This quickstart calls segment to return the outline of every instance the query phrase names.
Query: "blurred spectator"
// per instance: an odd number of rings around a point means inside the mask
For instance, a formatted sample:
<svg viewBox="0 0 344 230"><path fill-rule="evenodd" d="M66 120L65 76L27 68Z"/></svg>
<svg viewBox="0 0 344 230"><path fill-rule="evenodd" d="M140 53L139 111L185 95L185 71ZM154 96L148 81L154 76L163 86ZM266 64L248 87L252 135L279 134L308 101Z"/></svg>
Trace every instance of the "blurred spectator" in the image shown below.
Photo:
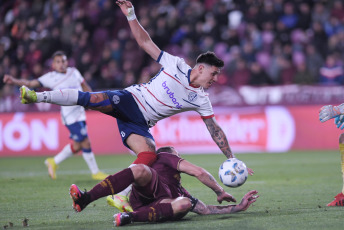
<svg viewBox="0 0 344 230"><path fill-rule="evenodd" d="M251 76L251 75L246 63L243 59L238 59L236 62L236 67L232 74L230 76L229 74L227 85L228 85L234 88L237 88L241 86L249 84L249 83ZM219 82L220 84L222 83L220 82Z"/></svg>
<svg viewBox="0 0 344 230"><path fill-rule="evenodd" d="M253 62L250 66L250 75L249 84L252 85L256 86L271 85L273 84L273 82L267 74L257 62Z"/></svg>
<svg viewBox="0 0 344 230"><path fill-rule="evenodd" d="M339 65L336 63L337 61L334 55L332 54L331 54L326 57L325 65L320 68L320 82L321 84L332 85L339 85L343 83L344 77L343 67Z"/></svg>
<svg viewBox="0 0 344 230"><path fill-rule="evenodd" d="M307 66L305 62L301 62L296 65L296 73L293 79L293 83L296 84L306 84L310 85L315 84L317 79L314 78L310 73L307 68Z"/></svg>
<svg viewBox="0 0 344 230"><path fill-rule="evenodd" d="M238 87L244 84L264 85L277 84L330 84L344 84L340 77L330 78L324 73L333 72L343 69L344 57L344 9L342 0L320 1L295 1L273 0L260 1L246 0L241 1L211 0L203 1L141 0L136 13L142 24L149 32L154 40L162 50L184 57L188 64L202 52L211 50L224 60L225 66L221 74L220 84ZM117 87L121 88L130 83L148 82L159 65L151 62L145 53L134 42L125 18L118 7L110 0L86 0L74 1L62 0L42 1L14 0L12 1L0 1L0 61L0 75L7 73L34 78L48 71L50 64L50 54L56 50L64 50L70 57L70 65L75 65L95 90L104 88ZM335 60L335 64L331 67L329 53ZM15 91L6 89L9 94ZM323 65L326 57L327 64Z"/></svg>

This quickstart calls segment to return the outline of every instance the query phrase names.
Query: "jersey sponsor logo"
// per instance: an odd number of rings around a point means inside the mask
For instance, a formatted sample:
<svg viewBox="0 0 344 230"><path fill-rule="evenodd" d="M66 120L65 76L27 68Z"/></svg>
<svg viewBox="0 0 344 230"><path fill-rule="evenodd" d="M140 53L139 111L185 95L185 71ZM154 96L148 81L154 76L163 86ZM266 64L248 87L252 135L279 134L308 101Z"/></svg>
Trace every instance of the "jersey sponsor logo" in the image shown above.
<svg viewBox="0 0 344 230"><path fill-rule="evenodd" d="M120 133L122 137L125 137L126 133L125 135L125 132L121 131Z"/></svg>
<svg viewBox="0 0 344 230"><path fill-rule="evenodd" d="M188 95L188 99L191 103L192 102L197 100L197 93L194 92L190 92Z"/></svg>
<svg viewBox="0 0 344 230"><path fill-rule="evenodd" d="M118 104L120 101L120 97L118 95L114 95L112 99L114 103L114 104Z"/></svg>
<svg viewBox="0 0 344 230"><path fill-rule="evenodd" d="M174 96L174 92L172 92L169 88L166 83L166 82L165 80L162 84L163 88L165 89L167 94L168 94L172 101L176 106L179 109L183 108L182 107L182 106L178 101L177 103L177 99Z"/></svg>

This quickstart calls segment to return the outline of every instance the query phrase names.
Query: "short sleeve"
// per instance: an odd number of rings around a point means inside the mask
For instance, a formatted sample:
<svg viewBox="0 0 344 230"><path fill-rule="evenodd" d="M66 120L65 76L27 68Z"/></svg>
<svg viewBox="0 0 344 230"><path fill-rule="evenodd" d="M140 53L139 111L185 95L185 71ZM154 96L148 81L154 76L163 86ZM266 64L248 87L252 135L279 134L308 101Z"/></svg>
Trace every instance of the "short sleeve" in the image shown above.
<svg viewBox="0 0 344 230"><path fill-rule="evenodd" d="M205 96L204 101L201 106L197 109L197 111L201 116L203 119L207 119L213 117L214 117L214 113L213 108L210 101L208 96Z"/></svg>
<svg viewBox="0 0 344 230"><path fill-rule="evenodd" d="M50 76L51 72L48 72L37 79L41 85L41 86L49 88L51 87L50 82Z"/></svg>
<svg viewBox="0 0 344 230"><path fill-rule="evenodd" d="M164 67L172 67L176 66L180 67L181 66L186 63L185 62L184 59L181 58L170 54L162 50L157 60L158 63Z"/></svg>
<svg viewBox="0 0 344 230"><path fill-rule="evenodd" d="M183 159L175 155L168 153L161 153L158 155L159 159L159 163L161 163L167 166L179 171L179 164Z"/></svg>

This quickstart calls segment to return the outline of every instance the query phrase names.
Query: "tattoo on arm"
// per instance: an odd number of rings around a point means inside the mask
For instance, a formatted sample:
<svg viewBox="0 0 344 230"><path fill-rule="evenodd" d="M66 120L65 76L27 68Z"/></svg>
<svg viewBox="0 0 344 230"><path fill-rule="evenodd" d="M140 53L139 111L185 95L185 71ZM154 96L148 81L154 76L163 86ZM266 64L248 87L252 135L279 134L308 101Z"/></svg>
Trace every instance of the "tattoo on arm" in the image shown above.
<svg viewBox="0 0 344 230"><path fill-rule="evenodd" d="M223 206L217 205L219 206L213 205L207 205L203 203L203 202L199 200L196 205L192 212L194 212L201 215L221 214L226 214L233 213L233 207L235 207L235 205L229 205Z"/></svg>
<svg viewBox="0 0 344 230"><path fill-rule="evenodd" d="M221 188L218 184L214 177L209 173L208 172L209 178L209 180L213 183L215 183L216 187L219 187L215 189L213 189L217 196L221 195L221 194L223 191Z"/></svg>
<svg viewBox="0 0 344 230"><path fill-rule="evenodd" d="M155 152L156 151L155 146L155 144L153 140L149 138L146 137L145 139L146 143L150 150L150 151Z"/></svg>
<svg viewBox="0 0 344 230"><path fill-rule="evenodd" d="M227 139L223 131L219 126L213 118L209 119L204 119L204 121L207 127L210 134L215 142L227 158L231 158L234 157L234 156L231 150Z"/></svg>

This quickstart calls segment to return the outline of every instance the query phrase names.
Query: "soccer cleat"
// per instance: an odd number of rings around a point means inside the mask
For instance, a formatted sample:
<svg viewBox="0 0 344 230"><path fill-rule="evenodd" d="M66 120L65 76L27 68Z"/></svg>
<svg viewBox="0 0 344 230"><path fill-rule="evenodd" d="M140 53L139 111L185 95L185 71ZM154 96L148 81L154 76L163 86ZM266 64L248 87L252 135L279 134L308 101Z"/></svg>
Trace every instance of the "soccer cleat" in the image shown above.
<svg viewBox="0 0 344 230"><path fill-rule="evenodd" d="M86 191L86 189L84 192L79 190L79 188L74 184L73 183L70 187L69 192L70 195L73 200L73 207L76 212L81 212L90 202L90 198Z"/></svg>
<svg viewBox="0 0 344 230"><path fill-rule="evenodd" d="M49 175L52 179L56 179L56 171L58 167L59 166L55 163L54 158L47 158L45 161L45 165L47 166Z"/></svg>
<svg viewBox="0 0 344 230"><path fill-rule="evenodd" d="M132 223L132 215L133 214L124 212L122 213L118 213L113 216L114 217L114 221L113 222L115 227L121 226Z"/></svg>
<svg viewBox="0 0 344 230"><path fill-rule="evenodd" d="M133 212L133 210L128 201L128 197L122 195L118 195L118 194L116 195L111 195L107 196L107 203L111 206L115 207L121 212Z"/></svg>
<svg viewBox="0 0 344 230"><path fill-rule="evenodd" d="M31 90L27 87L25 86L21 86L20 89L20 93L21 103L24 104L28 104L37 102L37 96L35 91Z"/></svg>
<svg viewBox="0 0 344 230"><path fill-rule="evenodd" d="M109 175L100 171L98 173L94 174L92 174L92 179L95 180L103 180L107 177L109 176Z"/></svg>
<svg viewBox="0 0 344 230"><path fill-rule="evenodd" d="M329 206L344 206L344 194L342 193L340 193L336 195L334 200L328 204L326 205Z"/></svg>

